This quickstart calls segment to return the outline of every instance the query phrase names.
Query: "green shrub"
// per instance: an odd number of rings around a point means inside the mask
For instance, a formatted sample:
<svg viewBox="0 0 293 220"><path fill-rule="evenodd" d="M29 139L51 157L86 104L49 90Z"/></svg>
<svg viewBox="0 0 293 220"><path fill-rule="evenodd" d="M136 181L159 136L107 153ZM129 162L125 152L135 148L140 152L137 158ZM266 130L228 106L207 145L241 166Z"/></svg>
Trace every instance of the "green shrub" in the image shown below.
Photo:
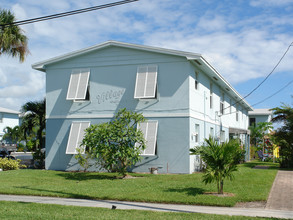
<svg viewBox="0 0 293 220"><path fill-rule="evenodd" d="M20 165L20 161L21 161L20 159L14 160L6 158L0 158L0 168L5 171L8 170L18 170L20 168L26 168L26 166L24 165Z"/></svg>

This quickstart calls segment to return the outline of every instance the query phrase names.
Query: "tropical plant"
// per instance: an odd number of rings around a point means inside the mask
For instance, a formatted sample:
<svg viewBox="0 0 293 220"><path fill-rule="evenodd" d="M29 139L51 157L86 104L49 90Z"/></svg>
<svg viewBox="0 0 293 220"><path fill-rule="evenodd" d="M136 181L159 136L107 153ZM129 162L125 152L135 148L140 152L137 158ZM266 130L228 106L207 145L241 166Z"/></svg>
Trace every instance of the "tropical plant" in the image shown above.
<svg viewBox="0 0 293 220"><path fill-rule="evenodd" d="M85 151L90 154L95 156L100 166L109 171L117 171L124 177L126 176L127 168L139 161L141 159L140 154L145 148L145 140L142 131L137 129L137 125L145 120L142 114L129 111L124 108L124 109L119 110L112 121L104 123L92 125L86 129L86 133L84 138L80 146L85 146Z"/></svg>
<svg viewBox="0 0 293 220"><path fill-rule="evenodd" d="M8 126L4 128L4 130L5 134L3 135L2 140L7 140L7 141L12 143L15 144L19 141L20 141L22 137L21 132L21 128L18 126L13 127L13 128Z"/></svg>
<svg viewBox="0 0 293 220"><path fill-rule="evenodd" d="M45 99L41 101L31 101L26 103L22 106L22 110L21 110L23 114L22 123L21 127L24 132L25 139L27 139L27 136L31 136L32 139L36 139L38 147L40 150L43 146L43 140L42 142L43 133L45 129L46 122L45 117L45 109L46 103Z"/></svg>
<svg viewBox="0 0 293 220"><path fill-rule="evenodd" d="M280 147L280 163L281 167L288 168L293 168L293 108L288 105L284 104L282 106L278 107L272 109L275 116L272 120L274 122L282 122L283 124L274 134L275 140L276 138L277 143Z"/></svg>
<svg viewBox="0 0 293 220"><path fill-rule="evenodd" d="M226 142L220 144L211 137L209 139L205 139L206 144L201 146L190 149L192 155L200 155L201 159L204 163L206 167L205 166L203 177L203 182L206 184L216 182L217 186L218 194L223 194L224 179L233 180L234 177L233 172L237 171L237 165L244 159L245 151L241 149L240 145L238 141L233 139Z"/></svg>
<svg viewBox="0 0 293 220"><path fill-rule="evenodd" d="M270 122L259 122L255 125L254 123L253 125L249 127L251 140L251 145L253 145L256 147L261 146L264 155L264 150L266 146L265 138L268 134L273 128L272 123Z"/></svg>
<svg viewBox="0 0 293 220"><path fill-rule="evenodd" d="M5 54L9 55L13 57L19 57L19 61L22 62L26 59L25 58L29 52L27 45L27 38L23 33L22 29L18 26L12 23L16 21L14 14L8 10L0 9L0 55Z"/></svg>

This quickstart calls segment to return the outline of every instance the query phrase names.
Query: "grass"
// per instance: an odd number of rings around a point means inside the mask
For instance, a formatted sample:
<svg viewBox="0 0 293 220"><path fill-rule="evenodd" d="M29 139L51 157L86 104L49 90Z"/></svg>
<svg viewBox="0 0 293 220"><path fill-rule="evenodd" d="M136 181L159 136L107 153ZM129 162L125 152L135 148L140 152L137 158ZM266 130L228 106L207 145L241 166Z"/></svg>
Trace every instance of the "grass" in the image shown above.
<svg viewBox="0 0 293 220"><path fill-rule="evenodd" d="M202 176L201 172L189 175L161 175L139 174L131 174L137 178L131 179L117 179L113 173L85 173L37 170L19 170L0 172L0 193L5 194L31 195L95 199L105 199L148 202L171 203L222 206L234 206L237 202L264 201L267 199L277 171L276 165L272 163L254 163L247 163L239 165L239 170L235 174L235 181L224 181L224 192L233 193L233 197L219 197L212 195L204 194L207 192L217 192L215 183L206 185L201 181ZM254 165L264 165L270 166L270 169L251 169Z"/></svg>
<svg viewBox="0 0 293 220"><path fill-rule="evenodd" d="M154 219L158 220L163 219L174 219L178 220L182 219L186 220L191 219L200 219L204 220L207 219L217 220L236 219L275 219L273 218L258 218L250 217L234 216L191 213L158 212L149 211L131 210L115 210L100 208L82 207L66 206L46 204L29 203L17 202L0 202L1 210L0 215L1 219L11 219L15 220L19 219L23 220L30 219L51 219L63 219L61 220L68 219L72 220L75 219L142 219Z"/></svg>

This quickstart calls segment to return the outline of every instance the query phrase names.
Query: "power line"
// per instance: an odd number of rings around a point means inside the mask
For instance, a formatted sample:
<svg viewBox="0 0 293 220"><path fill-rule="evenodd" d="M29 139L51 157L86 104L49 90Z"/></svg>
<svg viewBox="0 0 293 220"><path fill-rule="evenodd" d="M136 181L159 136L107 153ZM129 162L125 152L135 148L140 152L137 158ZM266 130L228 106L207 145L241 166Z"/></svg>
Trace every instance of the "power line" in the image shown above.
<svg viewBox="0 0 293 220"><path fill-rule="evenodd" d="M260 101L252 105L253 106L257 105L269 99L277 94L283 90L291 84L293 83L293 80L292 80L283 87L271 95Z"/></svg>
<svg viewBox="0 0 293 220"><path fill-rule="evenodd" d="M289 50L292 45L293 47L293 41L288 47L284 54L282 56L272 70L265 78L262 82L257 85L253 90L239 100L237 101L233 104L228 106L229 107L224 108L224 110L239 103L249 96L261 86L268 78L275 70L279 65Z"/></svg>
<svg viewBox="0 0 293 220"><path fill-rule="evenodd" d="M0 26L3 28L13 25L18 26L33 23L48 20L59 18L72 15L88 12L112 7L125 4L135 2L140 0L123 0L125 1L120 1L107 4L90 7L82 9L75 10L62 13L54 14L52 15L39 17L25 20L13 22L14 23L1 24Z"/></svg>

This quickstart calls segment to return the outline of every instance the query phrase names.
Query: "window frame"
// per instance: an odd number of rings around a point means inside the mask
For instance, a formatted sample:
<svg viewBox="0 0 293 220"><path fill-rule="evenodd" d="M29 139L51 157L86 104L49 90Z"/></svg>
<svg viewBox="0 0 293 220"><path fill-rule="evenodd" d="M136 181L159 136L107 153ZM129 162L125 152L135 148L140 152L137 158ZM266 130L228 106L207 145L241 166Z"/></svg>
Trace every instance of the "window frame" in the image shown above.
<svg viewBox="0 0 293 220"><path fill-rule="evenodd" d="M134 93L134 98L137 99L156 99L157 97L157 83L158 71L158 67L159 66L150 64L151 65L147 65L139 66L137 68L136 79ZM143 84L144 88L143 89L139 88L139 84ZM148 89L151 90L151 95L147 95ZM156 70L154 72L149 70L153 68ZM142 79L143 81L143 74L145 74L145 78L143 83ZM140 93L142 91L143 93L143 95L137 94ZM150 74L154 74L152 77L154 78L148 77L152 75ZM142 69L146 69L146 71L142 71Z"/></svg>
<svg viewBox="0 0 293 220"><path fill-rule="evenodd" d="M157 148L157 144L158 126L158 121L154 120L149 120L145 122L143 122L137 125L137 130L140 129L141 129L142 125L146 125L146 131L145 133L142 129L142 132L146 142L146 147L140 155L143 156L155 156L156 154ZM153 136L154 140L152 140L152 145L150 146L148 145L149 143L149 137L148 135L150 131L149 130L149 125L150 123L154 123L155 125L155 129L154 134ZM146 153L146 151L148 151L151 146L152 149L150 151L154 153ZM136 146L138 146L138 143L136 143Z"/></svg>
<svg viewBox="0 0 293 220"><path fill-rule="evenodd" d="M90 100L89 91L90 85L89 87L90 70L89 68L85 68L83 69L73 69L71 73L67 91L66 100L71 100L75 102L79 102L88 101ZM74 95L70 93L75 93ZM77 79L75 78L78 77Z"/></svg>
<svg viewBox="0 0 293 220"><path fill-rule="evenodd" d="M75 150L81 145L77 145L82 141L81 135L83 137L85 133L85 129L89 127L90 125L90 121L72 121L71 124L68 139L65 154L74 154L72 155L79 153ZM77 137L72 137L73 133L74 133L73 130L75 128L74 125L75 125L77 124L79 125L77 135ZM72 147L71 142L75 140L73 139L76 139L74 145L74 147ZM86 127L82 130L82 125L83 123ZM84 149L82 150L84 150L82 153L86 150Z"/></svg>
<svg viewBox="0 0 293 220"><path fill-rule="evenodd" d="M214 83L210 82L210 109L213 109L213 84Z"/></svg>

